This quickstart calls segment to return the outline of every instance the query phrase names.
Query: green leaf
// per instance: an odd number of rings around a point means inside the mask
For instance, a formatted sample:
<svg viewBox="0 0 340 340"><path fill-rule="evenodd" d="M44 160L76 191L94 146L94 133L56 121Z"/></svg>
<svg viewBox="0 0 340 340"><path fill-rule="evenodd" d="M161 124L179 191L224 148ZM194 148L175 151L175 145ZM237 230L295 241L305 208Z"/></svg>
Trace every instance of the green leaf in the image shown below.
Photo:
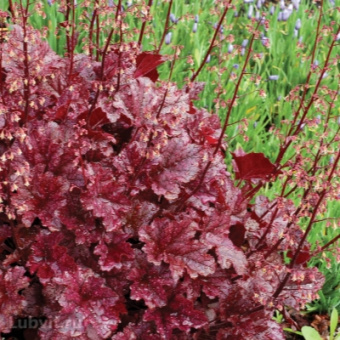
<svg viewBox="0 0 340 340"><path fill-rule="evenodd" d="M303 337L304 335L305 340L322 340L322 339L319 333L313 328L309 326L305 326L301 329Z"/></svg>
<svg viewBox="0 0 340 340"><path fill-rule="evenodd" d="M331 315L330 324L330 336L329 340L333 340L335 331L338 324L338 313L336 308L333 308Z"/></svg>

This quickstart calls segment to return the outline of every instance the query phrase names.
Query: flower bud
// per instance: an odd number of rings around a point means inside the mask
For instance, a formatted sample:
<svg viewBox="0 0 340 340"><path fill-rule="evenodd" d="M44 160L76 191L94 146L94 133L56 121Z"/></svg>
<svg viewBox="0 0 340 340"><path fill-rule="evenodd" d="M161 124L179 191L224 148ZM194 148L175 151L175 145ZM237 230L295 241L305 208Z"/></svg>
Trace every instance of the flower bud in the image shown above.
<svg viewBox="0 0 340 340"><path fill-rule="evenodd" d="M169 17L171 22L175 24L177 24L178 20L174 14L172 12Z"/></svg>
<svg viewBox="0 0 340 340"><path fill-rule="evenodd" d="M232 53L233 49L234 49L232 44L229 44L228 49L228 53Z"/></svg>
<svg viewBox="0 0 340 340"><path fill-rule="evenodd" d="M275 11L275 7L273 6L271 6L269 11L270 15L273 15Z"/></svg>
<svg viewBox="0 0 340 340"><path fill-rule="evenodd" d="M194 33L196 33L198 28L198 25L195 21L192 29L193 34Z"/></svg>
<svg viewBox="0 0 340 340"><path fill-rule="evenodd" d="M234 63L233 68L238 69L239 68L239 64L235 64Z"/></svg>
<svg viewBox="0 0 340 340"><path fill-rule="evenodd" d="M264 36L261 38L261 42L264 47L269 47L269 38Z"/></svg>
<svg viewBox="0 0 340 340"><path fill-rule="evenodd" d="M198 23L199 21L199 15L196 14L194 20L195 23Z"/></svg>
<svg viewBox="0 0 340 340"><path fill-rule="evenodd" d="M207 58L206 63L209 63L211 59L210 53Z"/></svg>
<svg viewBox="0 0 340 340"><path fill-rule="evenodd" d="M241 45L244 49L248 44L248 39L244 39Z"/></svg>
<svg viewBox="0 0 340 340"><path fill-rule="evenodd" d="M299 9L300 1L301 0L292 0L292 3L295 10L298 10Z"/></svg>
<svg viewBox="0 0 340 340"><path fill-rule="evenodd" d="M269 75L268 80L275 81L277 81L279 79L279 75Z"/></svg>
<svg viewBox="0 0 340 340"><path fill-rule="evenodd" d="M171 43L172 37L172 32L168 32L165 37L165 44L168 45Z"/></svg>
<svg viewBox="0 0 340 340"><path fill-rule="evenodd" d="M301 20L299 17L296 22L295 27L296 30L300 30L300 29L302 25L301 24Z"/></svg>
<svg viewBox="0 0 340 340"><path fill-rule="evenodd" d="M248 19L251 19L253 15L253 6L251 5L250 4L247 15Z"/></svg>

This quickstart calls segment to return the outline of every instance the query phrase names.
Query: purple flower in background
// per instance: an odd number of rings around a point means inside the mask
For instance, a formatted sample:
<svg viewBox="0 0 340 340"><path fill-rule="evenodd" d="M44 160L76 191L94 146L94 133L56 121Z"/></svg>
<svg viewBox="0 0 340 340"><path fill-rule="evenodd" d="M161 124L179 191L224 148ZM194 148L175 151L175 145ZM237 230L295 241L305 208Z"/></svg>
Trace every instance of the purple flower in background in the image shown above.
<svg viewBox="0 0 340 340"><path fill-rule="evenodd" d="M262 0L258 0L256 6L259 10L262 6Z"/></svg>
<svg viewBox="0 0 340 340"><path fill-rule="evenodd" d="M232 53L234 48L232 44L229 44L228 49L228 53Z"/></svg>
<svg viewBox="0 0 340 340"><path fill-rule="evenodd" d="M174 14L172 12L170 15L170 19L172 23L177 24L178 20Z"/></svg>
<svg viewBox="0 0 340 340"><path fill-rule="evenodd" d="M277 21L282 21L283 19L283 13L281 10L278 14Z"/></svg>
<svg viewBox="0 0 340 340"><path fill-rule="evenodd" d="M275 11L275 7L273 6L272 5L269 11L270 15L273 15Z"/></svg>
<svg viewBox="0 0 340 340"><path fill-rule="evenodd" d="M219 30L221 34L223 33L224 29L222 25L221 25ZM218 23L215 23L213 26L215 30L217 29L218 25Z"/></svg>
<svg viewBox="0 0 340 340"><path fill-rule="evenodd" d="M260 19L260 12L258 11L257 10L255 14L255 18L258 22Z"/></svg>
<svg viewBox="0 0 340 340"><path fill-rule="evenodd" d="M293 33L295 38L299 37L298 36L299 31L296 29L294 29L294 33Z"/></svg>
<svg viewBox="0 0 340 340"><path fill-rule="evenodd" d="M211 58L210 53L207 58L206 63L210 63Z"/></svg>
<svg viewBox="0 0 340 340"><path fill-rule="evenodd" d="M253 127L256 128L258 124L258 122L256 120L253 124Z"/></svg>
<svg viewBox="0 0 340 340"><path fill-rule="evenodd" d="M292 5L289 5L287 9L286 7L282 12L282 21L287 21L288 19L291 15L293 11L293 9Z"/></svg>
<svg viewBox="0 0 340 340"><path fill-rule="evenodd" d="M238 69L239 68L239 64L235 64L234 63L233 68Z"/></svg>
<svg viewBox="0 0 340 340"><path fill-rule="evenodd" d="M299 18L298 18L295 25L295 29L298 31L299 31L302 25L301 23L301 19Z"/></svg>
<svg viewBox="0 0 340 340"><path fill-rule="evenodd" d="M269 38L264 36L261 38L261 42L263 46L268 48L269 46Z"/></svg>
<svg viewBox="0 0 340 340"><path fill-rule="evenodd" d="M52 6L53 3L52 0L47 0L48 5L51 6Z"/></svg>
<svg viewBox="0 0 340 340"><path fill-rule="evenodd" d="M234 13L234 17L238 17L238 12L236 10Z"/></svg>
<svg viewBox="0 0 340 340"><path fill-rule="evenodd" d="M253 0L244 0L245 5L246 4L248 3L252 3L255 1Z"/></svg>
<svg viewBox="0 0 340 340"><path fill-rule="evenodd" d="M322 77L323 80L325 78L329 75L327 74L329 73L325 72Z"/></svg>
<svg viewBox="0 0 340 340"><path fill-rule="evenodd" d="M280 9L284 10L283 9L285 8L285 1L284 0L280 0Z"/></svg>
<svg viewBox="0 0 340 340"><path fill-rule="evenodd" d="M194 22L197 23L199 22L199 16L197 13L194 18Z"/></svg>
<svg viewBox="0 0 340 340"><path fill-rule="evenodd" d="M127 6L128 8L132 6L133 2L133 0L128 0L127 2Z"/></svg>
<svg viewBox="0 0 340 340"><path fill-rule="evenodd" d="M338 33L335 40L338 41L340 40L340 33Z"/></svg>
<svg viewBox="0 0 340 340"><path fill-rule="evenodd" d="M194 22L194 24L192 30L193 33L196 33L198 28L198 23Z"/></svg>
<svg viewBox="0 0 340 340"><path fill-rule="evenodd" d="M248 45L248 39L244 39L242 42L241 46L244 48Z"/></svg>
<svg viewBox="0 0 340 340"><path fill-rule="evenodd" d="M172 37L172 32L168 32L165 37L165 44L168 45L171 43Z"/></svg>
<svg viewBox="0 0 340 340"><path fill-rule="evenodd" d="M241 56L244 56L245 54L245 48L242 47L241 50Z"/></svg>
<svg viewBox="0 0 340 340"><path fill-rule="evenodd" d="M268 80L275 81L277 81L279 79L279 75L269 75L268 78Z"/></svg>
<svg viewBox="0 0 340 340"><path fill-rule="evenodd" d="M111 9L114 5L113 0L108 0L108 5Z"/></svg>
<svg viewBox="0 0 340 340"><path fill-rule="evenodd" d="M250 5L248 11L247 15L248 19L251 19L253 15L253 5Z"/></svg>
<svg viewBox="0 0 340 340"><path fill-rule="evenodd" d="M292 3L295 10L298 10L299 9L300 1L301 0L292 0Z"/></svg>

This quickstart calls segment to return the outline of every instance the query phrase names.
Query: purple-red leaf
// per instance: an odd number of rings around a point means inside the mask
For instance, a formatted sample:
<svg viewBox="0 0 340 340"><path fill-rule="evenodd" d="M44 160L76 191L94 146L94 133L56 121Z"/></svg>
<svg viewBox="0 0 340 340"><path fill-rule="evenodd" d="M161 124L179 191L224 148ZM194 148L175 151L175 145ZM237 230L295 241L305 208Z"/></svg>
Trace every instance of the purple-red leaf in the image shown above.
<svg viewBox="0 0 340 340"><path fill-rule="evenodd" d="M237 156L234 152L232 154L237 166L236 175L236 179L249 180L254 179L258 179L269 180L270 176L274 174L276 169L275 165L271 163L269 159L265 157L263 153L253 153L253 152L241 156Z"/></svg>
<svg viewBox="0 0 340 340"><path fill-rule="evenodd" d="M161 65L165 60L163 56L159 54L151 52L143 52L137 56L136 61L136 70L133 77L137 78L143 76L150 78L154 83L158 78L157 66Z"/></svg>
<svg viewBox="0 0 340 340"><path fill-rule="evenodd" d="M152 309L147 310L144 316L144 321L154 321L156 324L159 332L164 339L170 339L172 334L173 330L178 329L187 333L189 332L192 327L198 329L202 327L207 323L207 319L205 315L202 311L195 310L192 302L180 295L176 295L176 296L169 300L167 305L165 307Z"/></svg>
<svg viewBox="0 0 340 340"><path fill-rule="evenodd" d="M163 219L157 219L150 225L143 228L138 232L141 240L146 243L143 249L147 255L148 260L156 265L160 265L163 261L169 264L174 280L178 280L186 270L191 277L195 279L199 275L206 276L215 272L215 260L208 252L209 248L194 238L198 226L189 219L178 221L173 221L169 222L169 219Z"/></svg>

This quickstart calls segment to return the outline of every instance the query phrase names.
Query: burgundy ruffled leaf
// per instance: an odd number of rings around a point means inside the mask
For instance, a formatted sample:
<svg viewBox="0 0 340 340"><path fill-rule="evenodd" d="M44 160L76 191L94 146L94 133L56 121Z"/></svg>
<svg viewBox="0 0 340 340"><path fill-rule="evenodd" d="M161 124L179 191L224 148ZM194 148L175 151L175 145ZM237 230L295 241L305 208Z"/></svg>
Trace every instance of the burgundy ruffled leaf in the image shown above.
<svg viewBox="0 0 340 340"><path fill-rule="evenodd" d="M208 248L202 243L195 239L195 233L199 227L189 219L184 219L180 221L170 221L165 218L163 219L155 219L151 225L143 227L139 232L140 240L146 243L143 249L147 255L148 260L156 265L160 265L163 261L169 264L173 277L176 281L182 276L185 269L192 278L197 278L199 275L206 276L215 272L215 261L213 257L208 254Z"/></svg>
<svg viewBox="0 0 340 340"><path fill-rule="evenodd" d="M65 178L56 176L50 172L43 172L44 165L34 167L31 171L33 175L29 185L25 187L24 183L20 186L17 193L13 195L12 202L13 206L17 209L18 214L21 218L26 227L30 227L35 218L39 218L44 225L52 230L58 230L61 228L59 219L60 211L66 204L65 194L69 188L69 183Z"/></svg>
<svg viewBox="0 0 340 340"><path fill-rule="evenodd" d="M64 238L64 234L60 232L50 232L44 229L36 238L36 242L32 245L31 254L28 260L27 265L30 270L31 274L36 273L41 283L45 284L50 281L53 277L62 275L63 272L76 270L76 264L73 258L67 253L68 249L60 244Z"/></svg>
<svg viewBox="0 0 340 340"><path fill-rule="evenodd" d="M83 205L87 210L91 210L94 216L103 219L103 223L107 231L111 231L118 230L122 224L122 218L129 209L130 203L125 192L125 187L123 186L121 181L125 180L124 178L120 180L116 178L111 170L102 167L96 164L95 164L87 169L87 174L91 181L87 186L88 190L81 195L81 201Z"/></svg>
<svg viewBox="0 0 340 340"><path fill-rule="evenodd" d="M24 297L18 293L23 289L27 288L29 284L29 278L26 276L24 276L26 270L22 267L16 266L8 269L0 269L0 307L1 305L0 314L0 333L9 333L14 323L14 320L16 316L20 315L23 309L27 303Z"/></svg>
<svg viewBox="0 0 340 340"><path fill-rule="evenodd" d="M117 334L113 335L112 340L138 340L161 340L162 338L160 334L157 331L155 324L152 322L139 322L138 324L134 323L130 323L126 326L122 332L118 332Z"/></svg>
<svg viewBox="0 0 340 340"><path fill-rule="evenodd" d="M214 234L210 232L205 234L205 243L209 246L214 248L218 258L218 262L223 269L227 269L233 266L237 274L242 275L246 273L247 269L248 262L246 257L242 250L236 247L233 243L229 238L227 234Z"/></svg>
<svg viewBox="0 0 340 340"><path fill-rule="evenodd" d="M137 56L136 61L136 69L134 75L135 79L136 78L144 76L150 78L154 83L158 78L158 73L156 68L164 62L165 60L164 56L161 55L153 52L142 52Z"/></svg>
<svg viewBox="0 0 340 340"><path fill-rule="evenodd" d="M271 163L269 159L265 157L263 153L256 153L252 152L241 156L236 155L236 153L232 153L232 154L237 166L236 173L236 179L248 180L257 179L268 180L271 176L275 174L276 166Z"/></svg>
<svg viewBox="0 0 340 340"><path fill-rule="evenodd" d="M109 271L114 268L120 269L125 263L134 259L134 255L131 246L127 241L129 235L119 233L108 233L104 239L100 240L99 244L94 248L94 254L98 255L99 259L98 263L103 271Z"/></svg>
<svg viewBox="0 0 340 340"><path fill-rule="evenodd" d="M198 329L207 324L207 318L203 312L195 309L193 303L180 295L177 295L168 301L168 303L165 307L152 309L147 310L144 315L144 321L153 321L156 323L158 331L164 339L170 339L174 330L178 329L187 333L193 328Z"/></svg>
<svg viewBox="0 0 340 340"><path fill-rule="evenodd" d="M105 285L105 280L91 270L78 267L76 271L72 272L65 271L62 276L54 277L50 291L54 287L54 299L61 307L48 316L52 318L40 328L40 336L44 339L55 339L59 336L78 337L86 335L85 339L103 339L108 337L117 329L120 319L120 315L125 313L125 307L117 293ZM48 324L53 321L53 330Z"/></svg>
<svg viewBox="0 0 340 340"><path fill-rule="evenodd" d="M225 339L241 340L248 339L275 340L283 340L286 338L280 325L277 324L272 318L272 314L265 311L259 311L246 316L235 316L228 318L228 321L232 323L233 326L225 328L221 328L219 331L216 339L220 340Z"/></svg>
<svg viewBox="0 0 340 340"><path fill-rule="evenodd" d="M182 139L176 138L169 141L165 147L161 149L161 155L160 164L157 165L157 171L152 171L150 175L152 180L152 190L158 195L162 195L169 200L173 200L178 198L180 194L182 186L194 179L198 175L200 168L201 155L198 146L191 144L187 144Z"/></svg>
<svg viewBox="0 0 340 340"><path fill-rule="evenodd" d="M147 261L146 256L142 253L137 253L136 256L135 265L128 274L128 279L134 283L130 286L131 292L130 297L135 300L143 300L148 307L152 309L156 307L162 307L166 305L168 298L171 294L174 288L175 284L168 267L164 264L157 266Z"/></svg>

